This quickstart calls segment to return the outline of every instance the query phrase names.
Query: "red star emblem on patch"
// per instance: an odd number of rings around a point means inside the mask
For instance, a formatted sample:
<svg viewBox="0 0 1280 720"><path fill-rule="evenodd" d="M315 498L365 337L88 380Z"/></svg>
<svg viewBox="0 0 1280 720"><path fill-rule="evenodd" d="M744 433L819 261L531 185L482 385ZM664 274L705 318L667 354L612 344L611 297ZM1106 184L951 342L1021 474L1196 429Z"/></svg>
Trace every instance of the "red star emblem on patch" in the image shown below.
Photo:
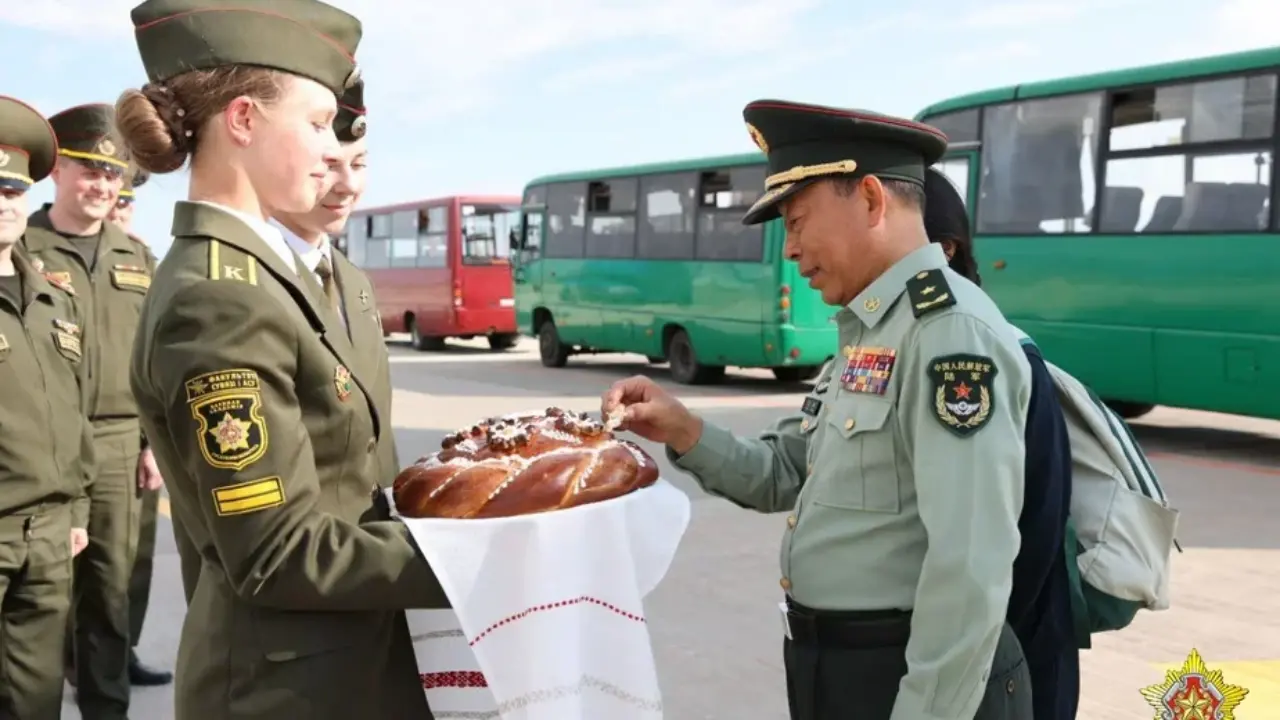
<svg viewBox="0 0 1280 720"><path fill-rule="evenodd" d="M961 400L965 400L969 399L972 389L962 382L954 388L957 398Z"/></svg>

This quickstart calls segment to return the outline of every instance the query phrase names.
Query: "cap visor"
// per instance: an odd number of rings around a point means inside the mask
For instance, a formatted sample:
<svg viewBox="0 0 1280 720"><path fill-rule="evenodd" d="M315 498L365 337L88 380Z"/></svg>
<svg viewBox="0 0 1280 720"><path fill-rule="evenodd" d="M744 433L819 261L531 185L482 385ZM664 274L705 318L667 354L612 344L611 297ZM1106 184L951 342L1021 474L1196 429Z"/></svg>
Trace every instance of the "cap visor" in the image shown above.
<svg viewBox="0 0 1280 720"><path fill-rule="evenodd" d="M763 223L780 217L779 205L820 178L810 178L797 182L778 186L764 193L751 207L742 218L742 223L749 226Z"/></svg>

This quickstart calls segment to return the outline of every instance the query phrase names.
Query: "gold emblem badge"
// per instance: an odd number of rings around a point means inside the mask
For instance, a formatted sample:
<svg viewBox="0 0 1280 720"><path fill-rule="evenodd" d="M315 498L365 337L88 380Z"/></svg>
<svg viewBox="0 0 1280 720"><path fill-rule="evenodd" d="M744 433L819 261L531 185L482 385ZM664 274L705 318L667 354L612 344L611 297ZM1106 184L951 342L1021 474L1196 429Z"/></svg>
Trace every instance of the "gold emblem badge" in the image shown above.
<svg viewBox="0 0 1280 720"><path fill-rule="evenodd" d="M363 116L358 116L352 123L350 130L352 136L357 139L363 138L367 131L367 119Z"/></svg>
<svg viewBox="0 0 1280 720"><path fill-rule="evenodd" d="M0 149L0 168L6 167L10 162L10 156L2 149Z"/></svg>
<svg viewBox="0 0 1280 720"><path fill-rule="evenodd" d="M1186 660L1180 668L1167 671L1164 682L1144 688L1140 692L1156 711L1153 720L1235 720L1234 710L1239 706L1248 694L1248 689L1226 683L1220 670L1209 670L1197 650L1192 649Z"/></svg>
<svg viewBox="0 0 1280 720"><path fill-rule="evenodd" d="M188 380L185 385L192 416L196 423L200 450L207 464L215 468L239 471L260 460L265 454L269 445L266 424L262 414L259 377L255 371L237 368L208 373Z"/></svg>
<svg viewBox="0 0 1280 720"><path fill-rule="evenodd" d="M114 156L117 149L113 142L108 139L102 139L97 146L97 150L99 154L107 156Z"/></svg>
<svg viewBox="0 0 1280 720"><path fill-rule="evenodd" d="M880 307L881 303L878 297L870 297L865 300L863 304L864 310L869 313L875 313Z"/></svg>
<svg viewBox="0 0 1280 720"><path fill-rule="evenodd" d="M763 135L756 127L749 123L747 123L747 129L750 136L753 141L763 153L769 153L769 147Z"/></svg>
<svg viewBox="0 0 1280 720"><path fill-rule="evenodd" d="M334 383L337 394L340 401L345 401L350 397L352 390L352 379L350 371L343 365L339 365L335 368L334 379Z"/></svg>

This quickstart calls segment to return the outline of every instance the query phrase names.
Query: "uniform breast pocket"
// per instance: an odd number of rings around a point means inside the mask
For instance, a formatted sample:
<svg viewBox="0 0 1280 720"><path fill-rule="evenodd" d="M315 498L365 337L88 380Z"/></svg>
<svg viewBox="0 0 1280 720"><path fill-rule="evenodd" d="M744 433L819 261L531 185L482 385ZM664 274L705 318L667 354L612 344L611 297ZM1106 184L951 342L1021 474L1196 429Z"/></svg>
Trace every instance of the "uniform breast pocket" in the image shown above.
<svg viewBox="0 0 1280 720"><path fill-rule="evenodd" d="M833 405L825 418L826 425L816 453L815 478L818 482L814 497L814 503L836 508L872 512L895 513L900 511L899 475L896 462L896 438L890 421L893 409L892 403L876 398L855 398Z"/></svg>

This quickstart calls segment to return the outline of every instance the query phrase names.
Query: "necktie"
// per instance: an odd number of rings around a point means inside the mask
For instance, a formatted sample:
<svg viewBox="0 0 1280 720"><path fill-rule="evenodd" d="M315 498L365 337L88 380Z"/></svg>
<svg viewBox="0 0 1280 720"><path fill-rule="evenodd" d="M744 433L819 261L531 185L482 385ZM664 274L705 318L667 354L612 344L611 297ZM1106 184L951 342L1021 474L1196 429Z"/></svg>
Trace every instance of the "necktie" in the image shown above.
<svg viewBox="0 0 1280 720"><path fill-rule="evenodd" d="M322 256L316 268L316 274L320 277L324 294L330 307L335 313L337 318L342 322L343 318L338 291L332 266L328 257Z"/></svg>

